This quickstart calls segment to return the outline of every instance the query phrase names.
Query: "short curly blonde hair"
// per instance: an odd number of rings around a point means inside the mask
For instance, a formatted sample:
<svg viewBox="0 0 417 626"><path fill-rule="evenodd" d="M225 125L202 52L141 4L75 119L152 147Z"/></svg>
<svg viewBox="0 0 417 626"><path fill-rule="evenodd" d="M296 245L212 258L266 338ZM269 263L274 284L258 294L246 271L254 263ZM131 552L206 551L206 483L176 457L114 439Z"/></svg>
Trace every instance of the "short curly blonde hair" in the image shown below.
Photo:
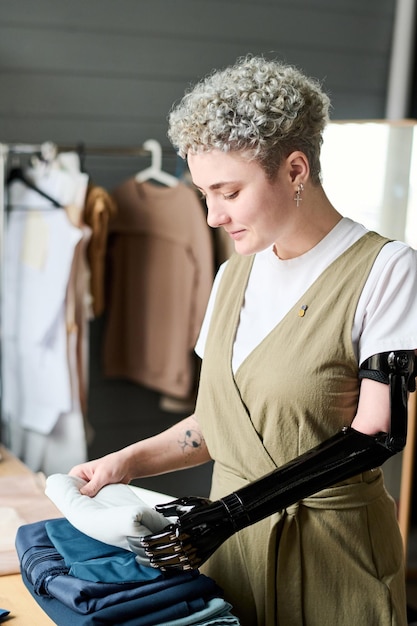
<svg viewBox="0 0 417 626"><path fill-rule="evenodd" d="M170 112L168 137L184 159L189 152L196 153L218 149L224 151L244 150L252 158L258 160L269 176L273 177L282 159L295 150L301 150L308 158L313 182L320 182L320 153L323 130L329 119L330 100L317 81L304 75L295 67L261 57L249 55L238 60L235 64L223 70L213 72L194 86Z"/></svg>

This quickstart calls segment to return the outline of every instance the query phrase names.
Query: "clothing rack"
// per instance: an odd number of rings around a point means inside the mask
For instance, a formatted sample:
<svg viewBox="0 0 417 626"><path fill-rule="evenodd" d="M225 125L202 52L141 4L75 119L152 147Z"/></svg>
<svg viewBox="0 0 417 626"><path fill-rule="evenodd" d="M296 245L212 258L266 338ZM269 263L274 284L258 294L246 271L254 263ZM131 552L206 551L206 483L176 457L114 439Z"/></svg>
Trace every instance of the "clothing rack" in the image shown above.
<svg viewBox="0 0 417 626"><path fill-rule="evenodd" d="M77 152L81 158L85 156L114 156L135 157L147 156L153 152L144 146L129 147L123 146L87 146L83 143L73 144L57 144L50 142L45 142L38 144L15 143L9 144L0 143L0 218L1 222L0 243L0 250L2 250L3 238L3 222L5 202L5 174L9 156L33 155L38 154L67 152ZM161 153L165 156L174 156L175 153L172 148L167 148L161 147Z"/></svg>
<svg viewBox="0 0 417 626"><path fill-rule="evenodd" d="M14 155L19 156L24 155L47 154L64 152L77 152L81 158L88 156L109 156L140 157L147 156L153 152L144 146L93 146L87 145L82 142L75 144L55 144L53 141L33 144L29 143L0 143L0 300L2 296L3 270L4 230L5 198L6 170L9 157ZM162 156L173 156L176 154L172 148L161 147Z"/></svg>
<svg viewBox="0 0 417 626"><path fill-rule="evenodd" d="M85 156L116 156L135 157L148 156L153 151L143 146L130 147L122 146L87 146L81 142L77 144L56 144L52 142L44 142L39 144L14 143L10 144L0 143L0 216L3 230L3 220L5 201L5 174L9 156L13 156L30 155L50 153L55 150L56 153L65 152L77 152L81 158ZM166 148L162 147L161 150L163 156L174 156L176 152L171 148ZM3 232L0 232L0 251L3 241Z"/></svg>
<svg viewBox="0 0 417 626"><path fill-rule="evenodd" d="M161 169L161 162L162 156L175 156L174 148L163 148L155 139L151 139L144 142L143 146L135 146L131 147L123 146L87 146L82 142L75 144L58 144L48 141L38 144L15 143L11 144L4 144L0 143L0 219L1 223L0 242L0 255L4 239L5 186L6 182L5 177L9 157L20 156L40 155L46 162L51 161L60 153L65 152L75 152L79 155L81 168L83 170L84 158L89 156L102 157L115 157L119 156L135 158L152 155L152 161L151 168L153 167ZM161 171L161 176L166 174Z"/></svg>
<svg viewBox="0 0 417 626"><path fill-rule="evenodd" d="M82 142L75 144L55 144L54 142L32 143L0 143L0 303L3 297L3 261L5 234L5 221L6 195L5 190L7 169L10 157L19 156L41 155L47 160L63 152L78 152L81 162L84 157L92 156L103 157L142 157L151 155L153 150L147 149L145 145L137 146L115 146L87 145ZM173 148L161 147L161 155L171 157L176 156ZM2 415L1 378L0 381L0 443L2 439ZM2 356L1 341L0 341L0 364ZM0 337L2 326L2 320L0 316Z"/></svg>

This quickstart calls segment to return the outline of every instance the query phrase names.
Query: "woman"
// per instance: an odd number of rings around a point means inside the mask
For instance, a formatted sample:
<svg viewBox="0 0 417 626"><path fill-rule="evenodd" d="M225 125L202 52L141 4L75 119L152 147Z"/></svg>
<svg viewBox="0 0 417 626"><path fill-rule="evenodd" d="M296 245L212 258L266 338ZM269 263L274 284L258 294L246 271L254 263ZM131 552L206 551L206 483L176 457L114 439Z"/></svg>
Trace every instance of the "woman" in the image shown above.
<svg viewBox="0 0 417 626"><path fill-rule="evenodd" d="M417 302L416 253L403 243L389 242L339 214L326 197L320 181L320 151L323 130L328 120L329 100L318 84L291 67L256 57L246 57L225 70L213 73L187 93L170 115L170 139L188 163L192 178L206 200L209 226L223 228L233 240L236 252L218 273L196 350L204 360L195 414L161 434L94 461L74 468L71 473L89 481L82 493L92 496L104 485L214 461L211 499L223 498L324 442L347 426L367 435L390 430L389 386L370 378L359 379L359 366L368 358L388 350L415 350L417 346ZM402 625L406 623L402 546L393 503L383 485L381 469L361 473L241 530L218 548L201 569L220 584L244 626L362 624L367 626Z"/></svg>

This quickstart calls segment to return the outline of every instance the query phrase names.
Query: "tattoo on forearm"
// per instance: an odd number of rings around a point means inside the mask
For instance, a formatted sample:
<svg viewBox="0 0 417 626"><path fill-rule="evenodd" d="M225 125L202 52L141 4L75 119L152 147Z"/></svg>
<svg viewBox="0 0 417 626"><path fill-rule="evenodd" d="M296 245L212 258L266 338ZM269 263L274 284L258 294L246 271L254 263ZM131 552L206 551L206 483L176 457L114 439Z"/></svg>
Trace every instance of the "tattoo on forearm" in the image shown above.
<svg viewBox="0 0 417 626"><path fill-rule="evenodd" d="M189 429L185 431L183 440L180 440L178 443L182 448L185 453L186 448L191 448L196 449L201 447L203 443L203 437L197 430Z"/></svg>

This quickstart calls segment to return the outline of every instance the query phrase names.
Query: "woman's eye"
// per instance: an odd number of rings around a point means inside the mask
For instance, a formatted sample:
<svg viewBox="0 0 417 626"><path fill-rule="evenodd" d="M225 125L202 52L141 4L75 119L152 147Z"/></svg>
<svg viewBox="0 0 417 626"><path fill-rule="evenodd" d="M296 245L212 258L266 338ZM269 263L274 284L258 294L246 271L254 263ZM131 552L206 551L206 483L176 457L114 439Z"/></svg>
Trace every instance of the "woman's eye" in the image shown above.
<svg viewBox="0 0 417 626"><path fill-rule="evenodd" d="M237 191L230 194L225 194L224 197L227 200L231 200L237 197L238 196L238 192Z"/></svg>

